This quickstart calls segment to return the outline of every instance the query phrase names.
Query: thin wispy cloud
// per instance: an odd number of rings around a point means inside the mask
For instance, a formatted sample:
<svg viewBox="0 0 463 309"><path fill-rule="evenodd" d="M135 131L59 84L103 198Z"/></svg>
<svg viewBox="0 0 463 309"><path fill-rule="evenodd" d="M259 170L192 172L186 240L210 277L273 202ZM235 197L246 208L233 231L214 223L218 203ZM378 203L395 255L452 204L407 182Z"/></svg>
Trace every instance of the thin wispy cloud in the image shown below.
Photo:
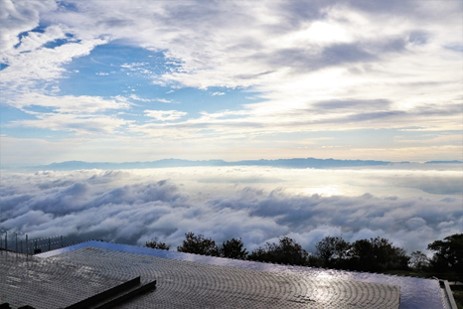
<svg viewBox="0 0 463 309"><path fill-rule="evenodd" d="M164 121L173 121L181 118L188 114L187 113L179 111L173 110L145 110L144 112L146 116L150 117L157 120Z"/></svg>

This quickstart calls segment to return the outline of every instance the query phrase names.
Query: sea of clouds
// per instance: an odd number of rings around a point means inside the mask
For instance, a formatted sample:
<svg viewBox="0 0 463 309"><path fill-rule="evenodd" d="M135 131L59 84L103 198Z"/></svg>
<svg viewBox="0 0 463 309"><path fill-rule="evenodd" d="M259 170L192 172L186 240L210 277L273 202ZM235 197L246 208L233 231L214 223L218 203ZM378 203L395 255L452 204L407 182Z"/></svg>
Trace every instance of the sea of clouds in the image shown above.
<svg viewBox="0 0 463 309"><path fill-rule="evenodd" d="M372 169L285 169L269 167L197 167L136 170L90 170L68 171L3 172L0 181L0 228L32 237L65 236L96 239L142 245L147 241L155 239L167 242L174 247L180 244L186 232L191 231L213 238L219 243L233 237L241 237L249 251L285 235L293 238L311 252L319 240L328 235L341 236L348 241L379 236L388 238L395 244L409 250L425 250L428 243L454 233L461 233L463 225L463 180L461 166L454 168L408 168L398 166Z"/></svg>

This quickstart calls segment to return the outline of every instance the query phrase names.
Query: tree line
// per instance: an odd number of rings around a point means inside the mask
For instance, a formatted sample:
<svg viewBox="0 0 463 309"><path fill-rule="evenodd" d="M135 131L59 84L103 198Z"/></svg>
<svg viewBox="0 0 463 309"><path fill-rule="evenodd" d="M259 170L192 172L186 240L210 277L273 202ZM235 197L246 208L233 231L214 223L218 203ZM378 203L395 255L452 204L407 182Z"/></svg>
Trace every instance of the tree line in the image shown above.
<svg viewBox="0 0 463 309"><path fill-rule="evenodd" d="M263 246L249 252L240 238L233 238L225 241L219 246L214 240L203 235L187 232L181 245L177 247L176 251L238 259L285 264L373 272L410 271L427 275L434 275L454 281L463 279L463 234L454 234L428 244L427 249L433 252L433 256L429 258L422 251L415 251L408 255L404 249L394 246L388 239L377 237L349 242L338 236L327 236L316 244L314 253L310 254L299 244L291 238L286 236L279 238L278 242L268 242ZM146 246L151 248L169 250L170 246L163 242L155 240L146 242Z"/></svg>

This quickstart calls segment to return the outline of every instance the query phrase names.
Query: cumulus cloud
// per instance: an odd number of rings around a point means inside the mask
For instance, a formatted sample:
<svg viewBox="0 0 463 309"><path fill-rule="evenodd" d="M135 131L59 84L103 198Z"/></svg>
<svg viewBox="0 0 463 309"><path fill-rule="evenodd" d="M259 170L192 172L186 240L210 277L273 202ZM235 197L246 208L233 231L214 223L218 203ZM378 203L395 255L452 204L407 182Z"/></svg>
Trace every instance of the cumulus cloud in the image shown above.
<svg viewBox="0 0 463 309"><path fill-rule="evenodd" d="M141 245L146 241L156 238L178 246L187 231L206 234L220 242L231 237L241 237L248 248L253 249L282 235L293 237L308 249L313 251L315 243L327 235L339 235L350 241L377 236L385 237L409 250L423 250L430 241L461 231L463 212L461 208L461 185L458 192L448 192L448 183L455 175L430 171L418 172L409 171L341 171L284 170L269 168L240 167L236 168L192 168L112 171L90 170L63 172L49 171L32 174L2 174L0 203L1 207L0 227L35 237L57 235L72 235ZM443 189L438 194L416 193L423 184L417 184L413 190L403 187L399 180L407 179L414 183L424 174L435 174L435 178L421 179L428 184ZM356 181L357 191L348 188L328 194L317 183L328 186L331 181L331 177L341 178L352 187L351 180ZM367 186L377 191L373 194L357 194L366 191ZM308 182L304 181L304 176L318 179ZM254 174L252 185L245 179ZM376 184L369 181L377 174ZM213 178L223 180L214 182Z"/></svg>

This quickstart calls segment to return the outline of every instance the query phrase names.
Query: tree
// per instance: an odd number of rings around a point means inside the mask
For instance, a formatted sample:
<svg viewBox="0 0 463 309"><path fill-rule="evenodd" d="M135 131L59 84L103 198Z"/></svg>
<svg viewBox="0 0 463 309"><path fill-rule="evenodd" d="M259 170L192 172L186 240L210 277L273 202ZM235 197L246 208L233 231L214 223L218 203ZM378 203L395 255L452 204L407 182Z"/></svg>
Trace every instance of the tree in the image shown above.
<svg viewBox="0 0 463 309"><path fill-rule="evenodd" d="M353 268L361 270L374 271L380 271L396 269L407 269L409 260L410 259L402 248L395 247L387 239L376 237L369 240L363 239L354 242L351 247L351 259L350 263Z"/></svg>
<svg viewBox="0 0 463 309"><path fill-rule="evenodd" d="M373 247L370 241L366 239L361 239L354 242L351 247L351 264L354 269L365 270L374 270L375 264L375 258L373 252Z"/></svg>
<svg viewBox="0 0 463 309"><path fill-rule="evenodd" d="M254 260L268 262L287 264L296 265L307 265L308 254L301 246L292 239L288 237L282 237L279 239L279 243L267 243L263 249L262 247L255 250L250 254L249 259Z"/></svg>
<svg viewBox="0 0 463 309"><path fill-rule="evenodd" d="M168 250L170 249L170 245L166 244L166 243L155 240L151 240L153 241L146 242L145 245L147 247L155 249Z"/></svg>
<svg viewBox="0 0 463 309"><path fill-rule="evenodd" d="M409 266L413 269L418 270L424 270L428 268L430 264L428 257L422 252L420 251L415 251L411 253L410 258Z"/></svg>
<svg viewBox="0 0 463 309"><path fill-rule="evenodd" d="M223 242L222 246L220 249L220 256L229 258L240 259L246 259L248 255L248 253L246 249L245 250L244 245L240 239L233 238L224 242Z"/></svg>
<svg viewBox="0 0 463 309"><path fill-rule="evenodd" d="M340 237L327 236L320 241L316 246L316 254L320 260L322 266L327 267L342 267L347 256L350 246L350 244Z"/></svg>
<svg viewBox="0 0 463 309"><path fill-rule="evenodd" d="M444 240L439 240L435 241L428 245L428 249L435 252L435 253L431 261L431 266L435 271L440 272L448 272L453 273L453 278L461 280L463 279L463 234L454 234L444 238Z"/></svg>
<svg viewBox="0 0 463 309"><path fill-rule="evenodd" d="M206 255L218 256L218 249L216 245L214 240L206 238L202 234L196 235L192 232L185 233L185 240L183 240L182 246L178 246L177 249L180 252L185 252Z"/></svg>

